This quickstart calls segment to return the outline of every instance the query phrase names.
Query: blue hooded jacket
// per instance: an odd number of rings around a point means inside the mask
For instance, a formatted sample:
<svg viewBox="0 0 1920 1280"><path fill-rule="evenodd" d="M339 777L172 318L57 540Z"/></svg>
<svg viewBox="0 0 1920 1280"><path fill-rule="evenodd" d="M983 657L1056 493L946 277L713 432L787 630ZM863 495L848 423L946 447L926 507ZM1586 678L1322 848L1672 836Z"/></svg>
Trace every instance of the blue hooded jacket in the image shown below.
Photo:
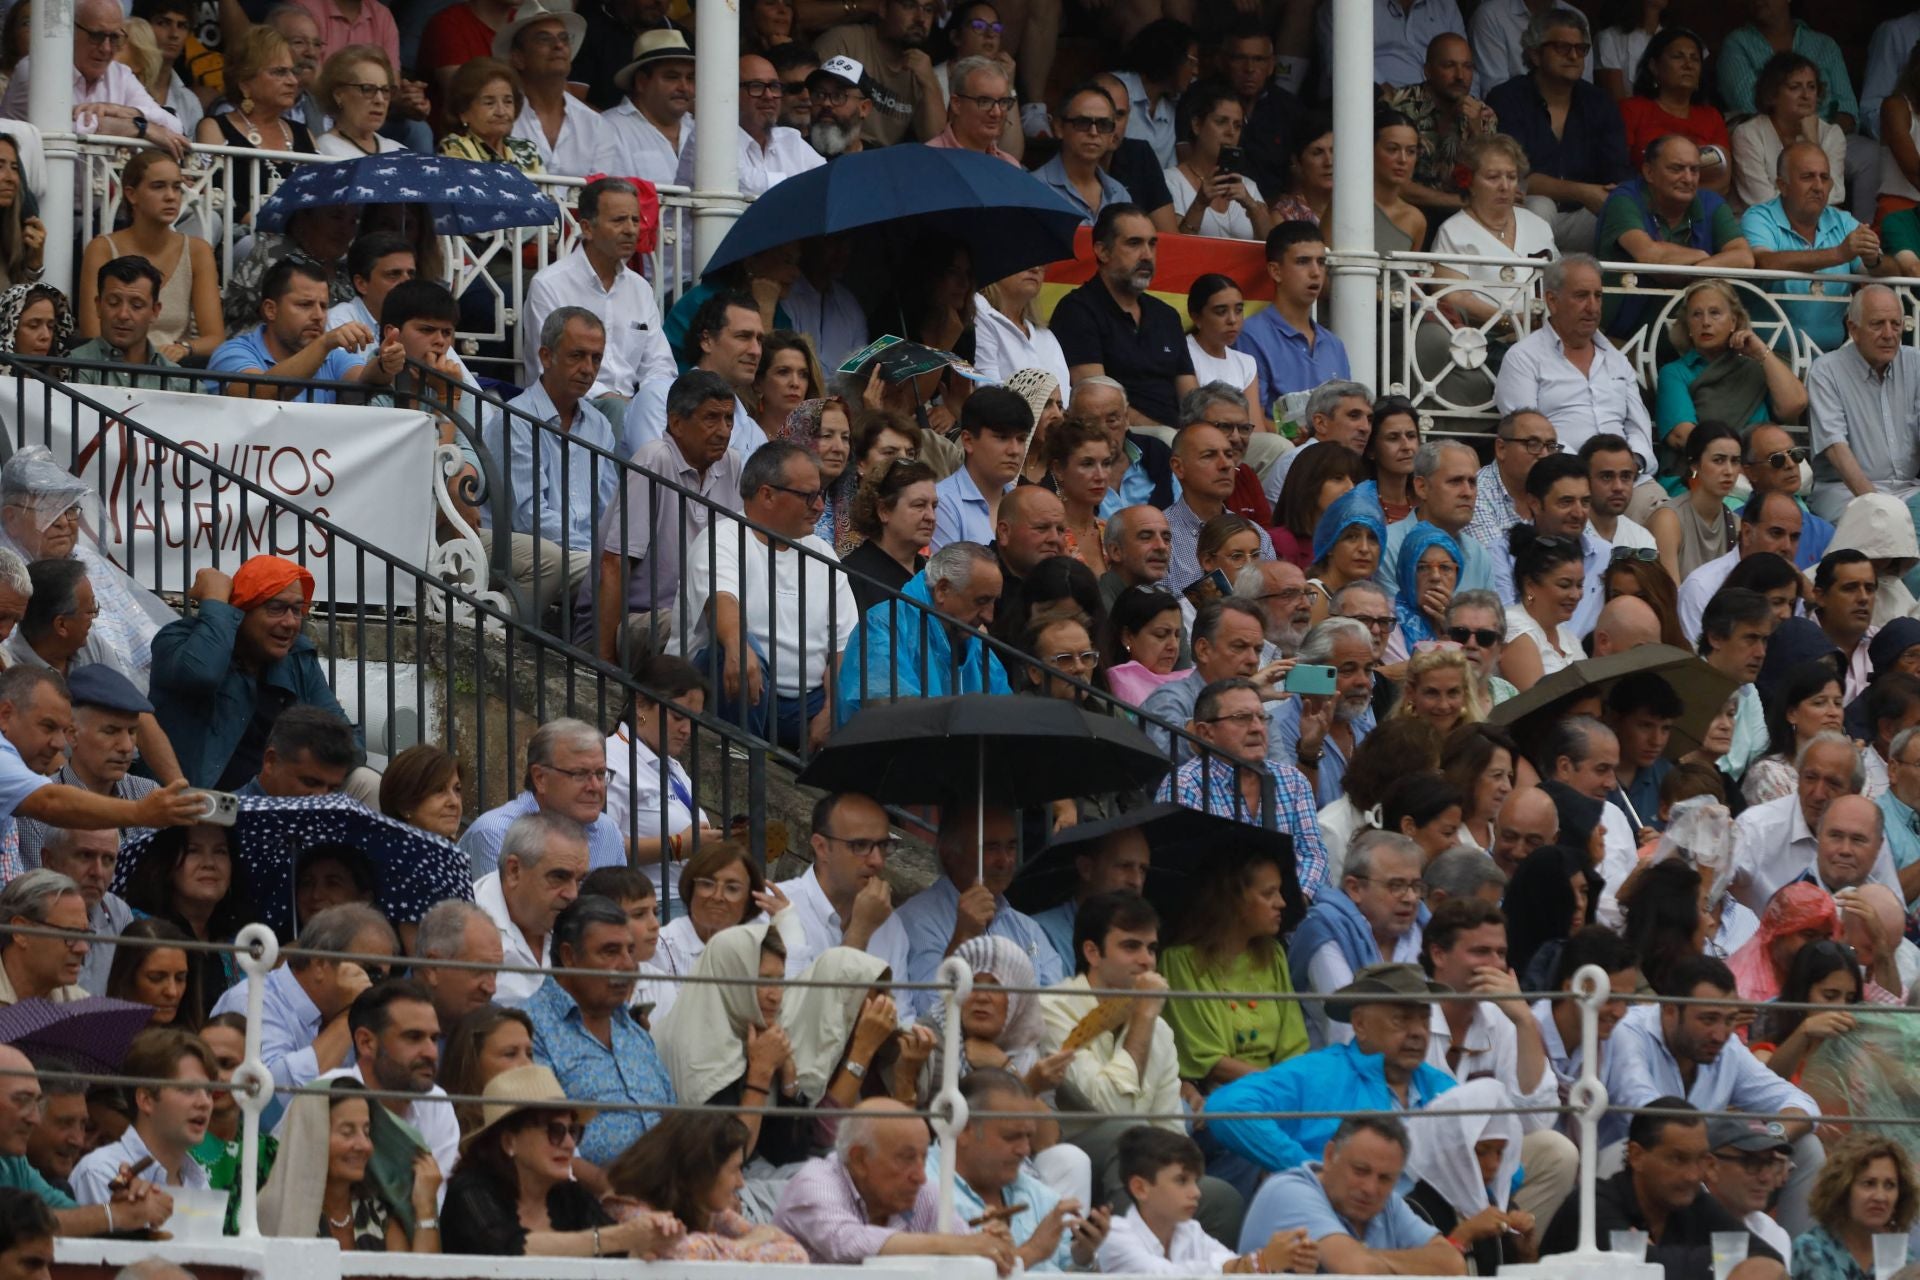
<svg viewBox="0 0 1920 1280"><path fill-rule="evenodd" d="M862 704L862 672L866 673L868 700L879 703L898 697L935 697L969 693L1011 694L1005 670L977 634L968 638L959 661L957 686L953 678L955 662L948 625L932 613L931 589L923 569L902 588L902 595L920 605L884 598L868 610L851 635L835 689L835 724L845 723ZM925 681L922 685L923 647Z"/></svg>
<svg viewBox="0 0 1920 1280"><path fill-rule="evenodd" d="M1289 1059L1216 1089L1207 1099L1208 1129L1222 1145L1272 1172L1318 1160L1340 1122L1337 1118L1294 1120L1219 1120L1211 1117L1225 1113L1272 1111L1394 1111L1402 1105L1385 1081L1382 1055L1364 1053L1351 1043L1331 1046ZM1457 1086L1454 1077L1424 1062L1415 1069L1409 1085L1411 1109L1420 1109L1431 1099Z"/></svg>

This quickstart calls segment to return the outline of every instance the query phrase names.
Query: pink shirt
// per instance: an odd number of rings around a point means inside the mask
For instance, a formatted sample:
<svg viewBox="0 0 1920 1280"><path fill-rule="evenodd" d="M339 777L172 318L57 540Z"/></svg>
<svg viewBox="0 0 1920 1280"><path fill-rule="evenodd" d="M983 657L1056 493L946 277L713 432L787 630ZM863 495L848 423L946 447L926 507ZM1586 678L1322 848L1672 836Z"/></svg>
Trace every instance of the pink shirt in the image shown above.
<svg viewBox="0 0 1920 1280"><path fill-rule="evenodd" d="M150 121L180 133L182 126L178 118L151 97L128 66L116 61L109 64L100 80L88 82L77 68L72 73L76 125L83 133L97 129L97 116L82 109L89 104L109 104L133 107ZM0 100L0 118L26 120L31 57L20 61Z"/></svg>
<svg viewBox="0 0 1920 1280"><path fill-rule="evenodd" d="M397 26L390 10L381 0L360 0L360 12L351 22L331 0L294 0L313 17L319 28L323 47L322 61L350 44L371 44L383 49L396 70L401 66Z"/></svg>
<svg viewBox="0 0 1920 1280"><path fill-rule="evenodd" d="M950 124L946 129L925 144L930 147L949 149L975 149L966 147L957 140ZM1023 167L1018 159L1002 149L995 142L986 152L982 153L1018 167Z"/></svg>

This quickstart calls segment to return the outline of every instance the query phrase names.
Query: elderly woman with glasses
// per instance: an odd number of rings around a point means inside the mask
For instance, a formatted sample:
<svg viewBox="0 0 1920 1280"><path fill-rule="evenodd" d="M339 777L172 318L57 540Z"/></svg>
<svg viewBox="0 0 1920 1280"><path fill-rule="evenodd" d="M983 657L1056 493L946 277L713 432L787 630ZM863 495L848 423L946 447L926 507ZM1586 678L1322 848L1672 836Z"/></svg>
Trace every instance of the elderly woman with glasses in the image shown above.
<svg viewBox="0 0 1920 1280"><path fill-rule="evenodd" d="M767 880L757 858L738 840L722 840L704 844L682 867L678 891L685 910L661 929L654 964L667 975L691 975L710 940L722 931L754 920L764 914L791 948L805 940L799 916L779 886ZM655 1006L654 1023L662 1026L671 998ZM678 996L681 983L660 983L662 990Z"/></svg>
<svg viewBox="0 0 1920 1280"><path fill-rule="evenodd" d="M1697 423L1714 420L1740 429L1757 422L1797 422L1809 403L1805 385L1788 364L1753 330L1750 317L1731 282L1707 279L1692 286L1682 296L1667 333L1679 357L1659 367L1653 424L1665 455L1660 482L1672 495L1685 492L1685 481L1677 466L1678 455L1684 450Z"/></svg>

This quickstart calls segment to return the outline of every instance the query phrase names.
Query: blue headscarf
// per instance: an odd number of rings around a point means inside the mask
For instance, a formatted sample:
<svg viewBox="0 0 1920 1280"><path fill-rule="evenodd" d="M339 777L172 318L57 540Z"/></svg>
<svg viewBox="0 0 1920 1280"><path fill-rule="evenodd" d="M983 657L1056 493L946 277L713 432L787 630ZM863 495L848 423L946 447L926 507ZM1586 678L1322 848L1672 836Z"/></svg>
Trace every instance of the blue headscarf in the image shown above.
<svg viewBox="0 0 1920 1280"><path fill-rule="evenodd" d="M1431 623L1419 608L1419 593L1417 583L1418 565L1427 550L1438 546L1453 558L1456 570L1456 585L1463 566L1463 555L1457 542L1449 533L1421 520L1411 528L1402 545L1397 566L1398 593L1394 601L1394 608L1409 653L1415 644L1435 638Z"/></svg>
<svg viewBox="0 0 1920 1280"><path fill-rule="evenodd" d="M1339 497L1326 509L1315 528L1312 549L1312 564L1323 563L1346 529L1354 525L1361 525L1371 530L1383 551L1386 538L1386 521L1374 481L1366 481Z"/></svg>

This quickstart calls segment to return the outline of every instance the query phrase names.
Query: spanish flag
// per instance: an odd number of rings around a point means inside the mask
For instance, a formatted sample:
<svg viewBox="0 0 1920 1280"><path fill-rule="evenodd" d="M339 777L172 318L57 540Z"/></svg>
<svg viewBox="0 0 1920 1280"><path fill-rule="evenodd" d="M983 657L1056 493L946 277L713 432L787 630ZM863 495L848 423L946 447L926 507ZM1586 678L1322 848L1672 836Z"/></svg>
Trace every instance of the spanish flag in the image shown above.
<svg viewBox="0 0 1920 1280"><path fill-rule="evenodd" d="M1245 298L1247 315L1264 308L1273 299L1273 283L1267 272L1264 245L1260 242L1162 233L1158 242L1155 276L1150 294L1173 307L1187 324L1192 322L1185 308L1192 283L1204 274L1224 274L1237 282ZM1092 278L1096 270L1090 227L1082 227L1075 236L1075 258L1050 265L1035 306L1045 323L1057 303L1067 293Z"/></svg>

